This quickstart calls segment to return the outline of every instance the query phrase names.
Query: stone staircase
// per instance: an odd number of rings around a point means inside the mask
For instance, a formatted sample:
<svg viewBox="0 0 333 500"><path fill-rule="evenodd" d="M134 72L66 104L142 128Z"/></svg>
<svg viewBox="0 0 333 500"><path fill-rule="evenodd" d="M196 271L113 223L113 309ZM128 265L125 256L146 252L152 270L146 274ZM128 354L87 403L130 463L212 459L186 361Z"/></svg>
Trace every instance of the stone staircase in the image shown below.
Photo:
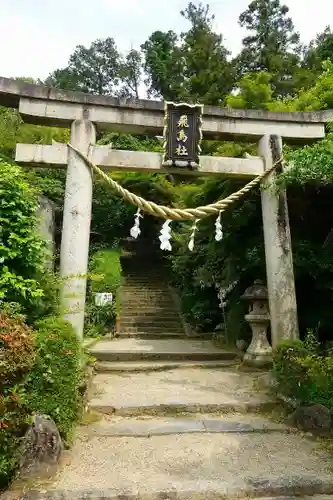
<svg viewBox="0 0 333 500"><path fill-rule="evenodd" d="M238 351L219 349L208 340L187 338L177 308L165 285L164 278L148 258L134 268L128 263L123 293L121 323L117 339L98 341L89 351L96 359L93 389L90 395L86 423L77 430L74 446L55 479L46 485L31 489L22 499L82 500L215 500L263 498L274 500L302 498L308 500L333 500L333 479L331 455L318 443L268 416L280 405L261 380L268 375L241 369Z"/></svg>
<svg viewBox="0 0 333 500"><path fill-rule="evenodd" d="M186 334L183 322L175 295L168 286L163 264L160 258L154 252L143 255L136 255L123 260L124 282L121 291L121 308L120 319L115 339L111 342L107 340L99 342L91 352L97 361L95 367L99 373L124 372L156 371L184 366L189 367L223 367L233 364L238 352L232 350L226 352L214 347L210 340L202 340L197 335Z"/></svg>
<svg viewBox="0 0 333 500"><path fill-rule="evenodd" d="M171 290L167 284L165 273L163 271L163 263L157 258L152 255L145 258L129 259L123 262L124 274L124 283L121 289L121 315L117 333L120 338L154 339L177 338L181 338L185 336L184 328L179 309Z"/></svg>

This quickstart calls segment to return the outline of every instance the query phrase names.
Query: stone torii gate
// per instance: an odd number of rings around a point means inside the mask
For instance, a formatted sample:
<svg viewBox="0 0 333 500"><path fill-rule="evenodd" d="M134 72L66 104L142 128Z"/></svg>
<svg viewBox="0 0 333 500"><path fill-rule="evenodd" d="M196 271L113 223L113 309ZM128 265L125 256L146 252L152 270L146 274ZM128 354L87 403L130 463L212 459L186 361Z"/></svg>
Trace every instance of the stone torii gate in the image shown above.
<svg viewBox="0 0 333 500"><path fill-rule="evenodd" d="M71 128L70 143L101 168L108 171L117 170L166 173L171 171L162 166L162 153L118 151L109 147L96 145L96 129L137 134L161 135L164 127L164 102L141 100L119 100L111 97L90 95L39 86L0 77L0 105L16 108L26 123ZM253 110L235 110L217 107L205 106L202 129L205 138L258 141L259 157L239 158L211 157L201 156L199 169L187 170L172 167L172 172L179 172L191 175L206 175L223 174L230 177L249 179L261 174L277 160L282 152L282 141L303 143L324 138L326 122L332 119L332 112L276 113ZM60 273L63 280L63 304L66 318L72 323L79 337L83 336L83 330L92 200L92 173L81 158L65 144L42 145L16 144L16 161L21 165L67 167L67 174L61 247ZM284 338L298 338L298 324L291 241L286 192L277 193L269 187L261 192L267 276L273 349ZM272 173L264 181L268 185L276 174Z"/></svg>

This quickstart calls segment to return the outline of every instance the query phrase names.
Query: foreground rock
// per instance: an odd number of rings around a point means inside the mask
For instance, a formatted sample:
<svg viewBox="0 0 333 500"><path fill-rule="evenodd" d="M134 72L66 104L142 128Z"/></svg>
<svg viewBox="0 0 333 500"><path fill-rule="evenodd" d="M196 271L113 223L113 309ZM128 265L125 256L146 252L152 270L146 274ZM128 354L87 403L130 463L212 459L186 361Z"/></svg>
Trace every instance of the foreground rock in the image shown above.
<svg viewBox="0 0 333 500"><path fill-rule="evenodd" d="M307 431L322 431L327 432L331 430L332 426L332 417L331 413L329 409L323 405L319 404L314 404L310 405L305 405L299 406L291 416L290 419L293 424Z"/></svg>
<svg viewBox="0 0 333 500"><path fill-rule="evenodd" d="M19 477L24 478L39 475L44 475L51 468L57 464L61 456L63 449L63 444L58 430L55 423L50 417L46 416L35 415L33 421L26 434L23 440L19 453L20 464L19 469Z"/></svg>

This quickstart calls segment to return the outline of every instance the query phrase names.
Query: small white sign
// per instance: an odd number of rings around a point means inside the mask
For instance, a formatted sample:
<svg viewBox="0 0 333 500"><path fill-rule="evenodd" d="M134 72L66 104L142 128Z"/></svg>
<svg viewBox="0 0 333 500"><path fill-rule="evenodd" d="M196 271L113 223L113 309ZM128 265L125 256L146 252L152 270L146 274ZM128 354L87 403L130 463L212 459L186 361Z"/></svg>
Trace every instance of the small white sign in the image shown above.
<svg viewBox="0 0 333 500"><path fill-rule="evenodd" d="M98 306L105 306L105 305L113 302L113 294L111 293L96 293L95 296L95 305Z"/></svg>

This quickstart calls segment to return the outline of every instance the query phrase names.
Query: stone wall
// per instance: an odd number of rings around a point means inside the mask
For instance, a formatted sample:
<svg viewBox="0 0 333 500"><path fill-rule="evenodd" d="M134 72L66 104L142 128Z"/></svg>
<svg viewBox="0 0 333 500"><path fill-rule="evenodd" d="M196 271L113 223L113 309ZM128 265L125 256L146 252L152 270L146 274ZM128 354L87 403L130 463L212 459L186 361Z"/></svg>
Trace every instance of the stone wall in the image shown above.
<svg viewBox="0 0 333 500"><path fill-rule="evenodd" d="M54 203L50 200L44 196L39 196L39 210L38 208L39 224L38 231L47 244L47 254L46 263L49 268L53 269L54 264L55 242L55 215L56 207Z"/></svg>

